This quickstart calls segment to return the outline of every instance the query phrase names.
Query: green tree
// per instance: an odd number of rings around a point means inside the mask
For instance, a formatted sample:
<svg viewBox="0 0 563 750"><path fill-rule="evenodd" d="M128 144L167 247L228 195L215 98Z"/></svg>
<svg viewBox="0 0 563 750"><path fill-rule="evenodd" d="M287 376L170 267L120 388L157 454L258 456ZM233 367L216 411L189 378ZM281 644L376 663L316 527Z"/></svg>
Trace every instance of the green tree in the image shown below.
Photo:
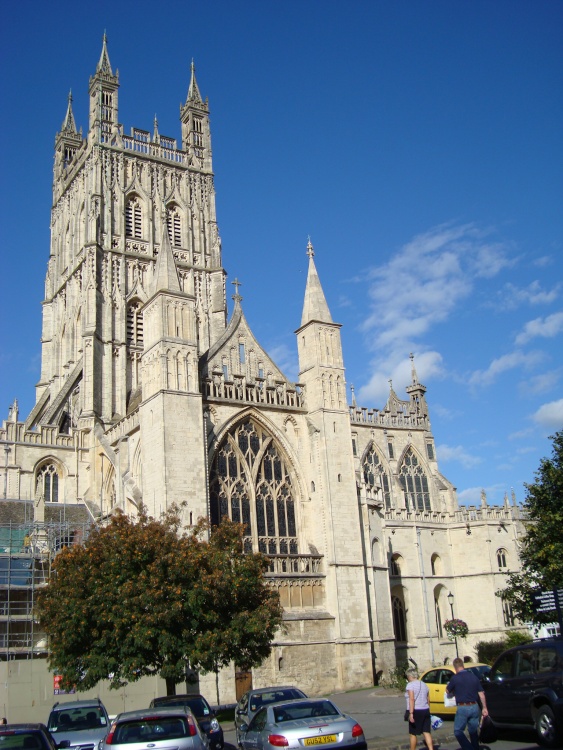
<svg viewBox="0 0 563 750"><path fill-rule="evenodd" d="M209 536L209 524L202 519L190 533L180 532L180 509L174 508L156 520L141 509L137 520L133 521L122 513L116 513L106 526L94 529L84 544L63 550L56 558L50 583L40 594L37 607L40 622L50 638L49 667L63 677L63 686L86 690L106 678L114 689L147 675L158 674L167 681L167 693L175 693L175 684L185 679L186 665L203 672L217 669L232 659L249 666L258 664L269 653L273 636L282 619L278 595L268 587L263 576L267 563L266 556L242 553L243 526L225 519Z"/></svg>
<svg viewBox="0 0 563 750"><path fill-rule="evenodd" d="M561 531L563 527L563 429L551 437L553 444L552 457L542 459L533 484L525 485L527 493L525 507L529 521L526 525L526 533L523 539L520 555L522 566L521 572L509 575L507 588L499 592L499 596L511 603L514 612L520 620L538 623L554 621L553 613L535 614L533 607L533 591L563 588L563 535Z"/></svg>

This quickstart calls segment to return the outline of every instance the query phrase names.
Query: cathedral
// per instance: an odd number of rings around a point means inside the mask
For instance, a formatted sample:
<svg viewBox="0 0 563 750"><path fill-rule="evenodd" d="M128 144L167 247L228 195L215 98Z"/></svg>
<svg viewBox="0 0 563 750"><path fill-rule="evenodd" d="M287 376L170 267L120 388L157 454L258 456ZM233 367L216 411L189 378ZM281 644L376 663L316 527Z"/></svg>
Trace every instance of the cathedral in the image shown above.
<svg viewBox="0 0 563 750"><path fill-rule="evenodd" d="M39 538L54 517L73 518L72 509L80 507L91 522L102 521L117 508L134 517L141 502L156 517L173 503L185 503L182 522L188 528L204 515L216 523L224 514L246 525L245 547L269 555L268 583L278 591L285 617L269 658L249 675L234 666L220 674L224 701L234 700L246 685L296 684L311 695L372 685L410 658L422 669L463 654L475 657L475 642L494 639L516 625L509 606L494 594L504 586L507 572L517 570L521 514L514 496L499 506L489 506L484 491L477 507L459 507L454 486L440 473L425 386L419 381L412 355L412 378L403 398L392 389L382 408L358 406L352 391L348 400L340 325L333 320L317 269L311 241L306 248L308 267L301 321L286 321L296 329L300 382L291 382L254 337L235 279L232 315L227 314L227 281L216 214L208 99L202 99L193 64L185 103L180 107L181 139L160 135L156 118L152 130L125 128L119 121L117 73L112 70L105 37L100 58L89 82L89 123L85 136L76 126L71 97L55 145L51 237L42 310L41 371L32 412L22 420L14 403L0 431L5 454L3 506L26 507L25 521ZM468 622L468 639L449 640L443 623L453 615Z"/></svg>

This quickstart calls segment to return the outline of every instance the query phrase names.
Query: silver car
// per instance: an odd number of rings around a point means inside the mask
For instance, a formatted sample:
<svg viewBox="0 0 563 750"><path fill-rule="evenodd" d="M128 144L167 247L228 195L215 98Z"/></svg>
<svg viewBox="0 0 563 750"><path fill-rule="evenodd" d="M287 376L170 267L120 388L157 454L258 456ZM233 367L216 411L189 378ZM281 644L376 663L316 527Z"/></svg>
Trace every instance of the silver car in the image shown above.
<svg viewBox="0 0 563 750"><path fill-rule="evenodd" d="M239 728L239 742L242 750L274 750L281 747L297 750L310 747L319 746L341 750L345 748L356 750L367 750L367 745L362 728L353 718L343 713L328 699L311 699L307 698L267 705L260 709L248 725L244 724Z"/></svg>
<svg viewBox="0 0 563 750"><path fill-rule="evenodd" d="M57 702L51 710L48 721L48 729L59 748L80 748L80 750L97 750L99 742L105 737L109 728L109 719L106 709L98 699Z"/></svg>
<svg viewBox="0 0 563 750"><path fill-rule="evenodd" d="M113 720L109 732L100 746L100 750L159 750L208 750L209 746L207 738L200 728L195 718L189 708L183 706L166 708L153 708L121 713Z"/></svg>
<svg viewBox="0 0 563 750"><path fill-rule="evenodd" d="M257 712L264 706L270 704L280 702L285 702L296 699L308 697L305 693L299 689L293 686L275 686L249 690L242 697L236 707L235 712L236 741L239 746L241 737L240 728L243 724L248 725Z"/></svg>

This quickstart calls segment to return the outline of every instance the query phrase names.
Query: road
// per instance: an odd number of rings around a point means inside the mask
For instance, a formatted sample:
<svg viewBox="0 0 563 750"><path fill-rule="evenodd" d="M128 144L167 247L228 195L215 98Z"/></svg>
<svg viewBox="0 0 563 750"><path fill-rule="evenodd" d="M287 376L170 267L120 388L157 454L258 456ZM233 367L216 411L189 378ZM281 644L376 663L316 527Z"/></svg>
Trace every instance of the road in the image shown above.
<svg viewBox="0 0 563 750"><path fill-rule="evenodd" d="M367 740L369 750L382 750L389 748L408 747L408 730L403 718L405 703L404 696L379 688L369 689L335 694L328 696L339 708L353 716L361 725ZM501 731L498 741L493 745L494 750L540 750L536 742L534 732L521 731ZM453 719L446 719L441 729L433 733L433 737L440 745L440 750L458 750L458 744L453 735ZM236 750L234 730L223 723L225 732L226 750Z"/></svg>

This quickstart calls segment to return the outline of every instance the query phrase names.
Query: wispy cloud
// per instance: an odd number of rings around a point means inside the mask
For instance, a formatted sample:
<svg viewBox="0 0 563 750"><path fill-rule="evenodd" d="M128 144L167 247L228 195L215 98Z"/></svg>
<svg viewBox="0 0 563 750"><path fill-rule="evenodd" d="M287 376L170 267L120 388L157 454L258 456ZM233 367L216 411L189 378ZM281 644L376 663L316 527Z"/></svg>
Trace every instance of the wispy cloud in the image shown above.
<svg viewBox="0 0 563 750"><path fill-rule="evenodd" d="M446 444L437 445L437 454L440 458L440 462L455 462L459 463L466 468L471 468L481 463L482 463L482 458L478 456L470 454L463 446L451 446Z"/></svg>
<svg viewBox="0 0 563 750"><path fill-rule="evenodd" d="M505 284L497 293L497 300L493 307L503 310L512 310L524 305L532 305L551 304L557 299L561 291L562 285L558 283L549 289L544 289L537 279L525 287L519 287L511 283Z"/></svg>
<svg viewBox="0 0 563 750"><path fill-rule="evenodd" d="M517 345L521 346L527 343L531 340L538 337L549 338L554 337L563 331L563 311L555 313L544 318L540 317L526 323L522 332L517 335L515 340Z"/></svg>
<svg viewBox="0 0 563 750"><path fill-rule="evenodd" d="M388 357L382 367L376 367L368 382L358 390L357 395L360 403L373 403L380 407L386 402L389 392L389 380L391 379L394 389L399 393L412 382L411 373L411 363L408 357L399 358ZM437 352L429 351L420 354L415 352L415 363L418 380L423 383L429 379L443 376L442 356Z"/></svg>
<svg viewBox="0 0 563 750"><path fill-rule="evenodd" d="M299 367L298 366L297 357L295 349L283 343L269 347L268 352L272 360L289 380L296 382L298 378Z"/></svg>
<svg viewBox="0 0 563 750"><path fill-rule="evenodd" d="M562 373L561 369L556 369L541 373L521 382L519 385L519 390L522 395L528 396L534 394L546 393L556 387L561 378Z"/></svg>
<svg viewBox="0 0 563 750"><path fill-rule="evenodd" d="M546 358L543 352L536 351L525 353L520 350L516 350L510 353L494 359L486 370L477 370L469 377L469 384L472 386L490 386L502 373L516 368L529 369L541 363Z"/></svg>
<svg viewBox="0 0 563 750"><path fill-rule="evenodd" d="M548 430L558 430L563 428L563 398L561 399L544 404L532 415L532 419L541 427Z"/></svg>

